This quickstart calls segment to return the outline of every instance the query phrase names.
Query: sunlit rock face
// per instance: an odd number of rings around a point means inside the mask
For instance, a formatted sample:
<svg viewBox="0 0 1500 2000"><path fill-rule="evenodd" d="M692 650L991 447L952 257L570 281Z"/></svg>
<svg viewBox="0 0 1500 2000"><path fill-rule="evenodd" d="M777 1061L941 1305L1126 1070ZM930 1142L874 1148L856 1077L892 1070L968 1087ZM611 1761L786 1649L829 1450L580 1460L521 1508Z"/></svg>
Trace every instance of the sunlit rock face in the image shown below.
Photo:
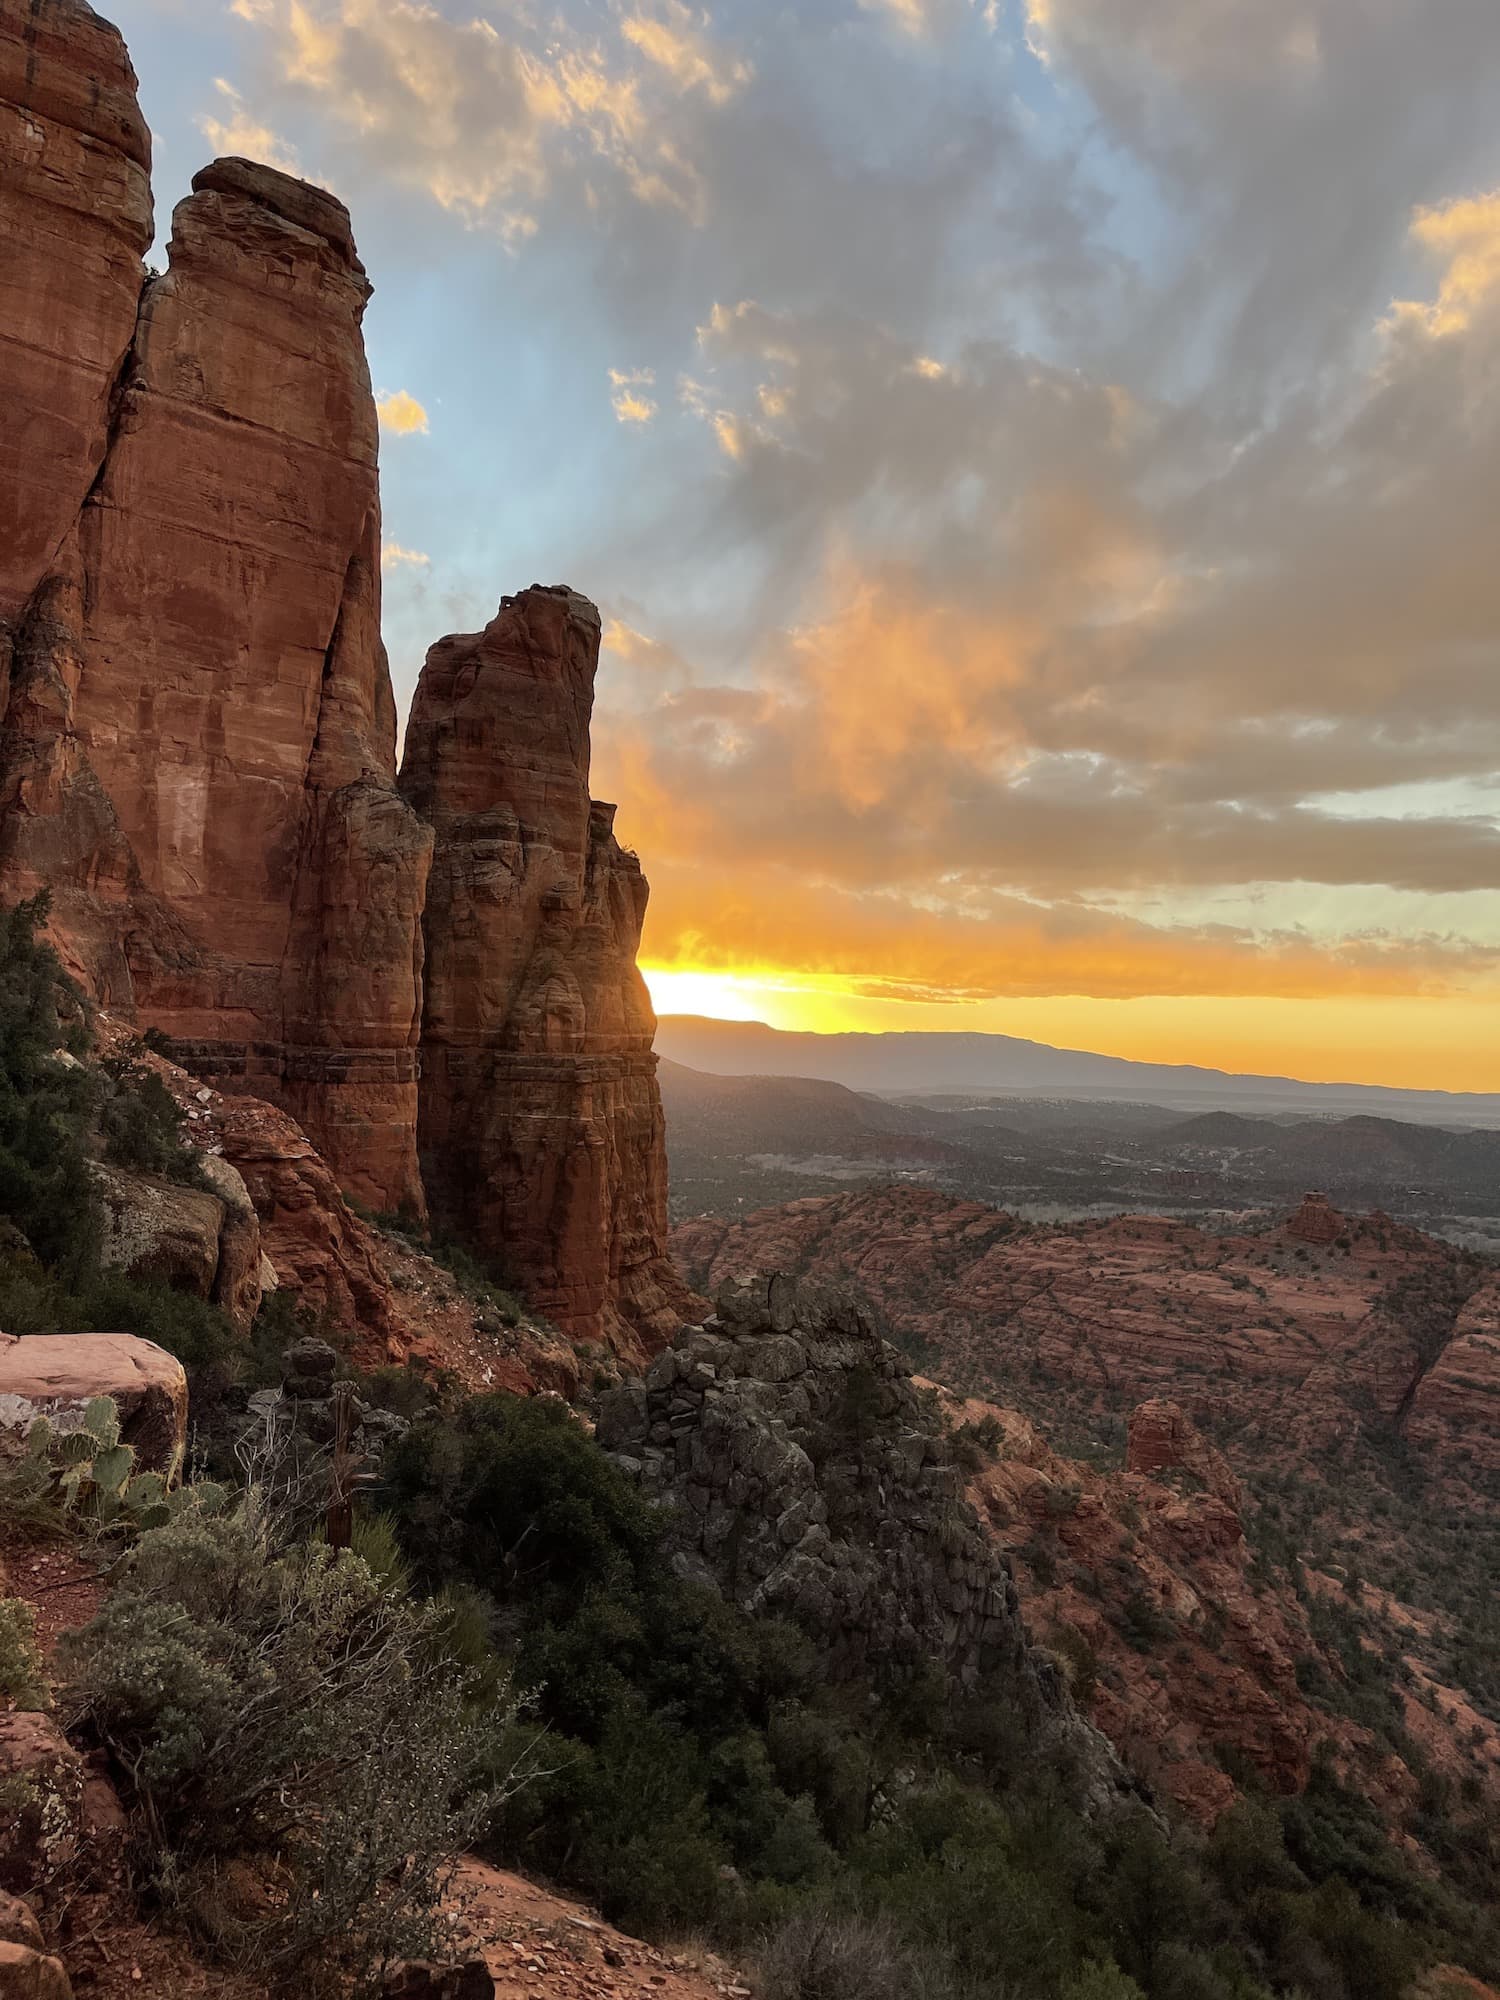
<svg viewBox="0 0 1500 2000"><path fill-rule="evenodd" d="M614 808L589 799L589 729L600 644L599 612L586 599L564 587L535 587L505 601L484 632L447 638L430 651L414 701L402 774L403 793L437 833L428 901L420 1147L429 1196L436 1219L508 1266L539 1307L573 1338L600 1338L629 1361L655 1351L681 1323L689 1302L665 1255L667 1178L663 1120L652 1049L655 1021L636 961L648 892L638 861L614 838Z"/></svg>
<svg viewBox="0 0 1500 2000"><path fill-rule="evenodd" d="M0 0L0 217L6 248L0 292L0 899L51 891L53 935L70 969L102 1006L165 1034L174 1060L226 1092L270 1102L301 1123L323 1188L306 1212L331 1215L340 1187L377 1210L426 1211L417 1141L425 902L437 828L422 1146L442 1220L510 1270L565 1332L641 1361L680 1325L687 1297L664 1255L666 1166L650 1004L635 963L648 890L637 862L614 839L612 809L588 798L589 727L600 639L598 612L569 590L533 590L506 604L487 632L434 647L416 705L404 788L395 783L396 714L380 628L378 425L361 332L370 289L343 205L326 192L244 159L214 161L174 213L163 274L141 263L152 234L148 141L124 44L81 0ZM253 1147L241 1163L264 1219L277 1201ZM337 1255L339 1309L372 1286ZM283 1166L305 1143L291 1127L274 1150Z"/></svg>
<svg viewBox="0 0 1500 2000"><path fill-rule="evenodd" d="M99 1000L162 1029L200 1075L277 1100L301 1119L346 1186L378 1208L422 1208L415 1145L421 906L432 842L394 787L395 710L379 627L380 536L376 418L360 327L370 288L341 203L265 166L224 159L201 171L173 219L166 274L148 278L139 260L151 236L148 141L120 36L76 0L0 0L0 84L6 169L0 190L0 646L6 729L0 784L0 895L52 889L55 933L72 968Z"/></svg>

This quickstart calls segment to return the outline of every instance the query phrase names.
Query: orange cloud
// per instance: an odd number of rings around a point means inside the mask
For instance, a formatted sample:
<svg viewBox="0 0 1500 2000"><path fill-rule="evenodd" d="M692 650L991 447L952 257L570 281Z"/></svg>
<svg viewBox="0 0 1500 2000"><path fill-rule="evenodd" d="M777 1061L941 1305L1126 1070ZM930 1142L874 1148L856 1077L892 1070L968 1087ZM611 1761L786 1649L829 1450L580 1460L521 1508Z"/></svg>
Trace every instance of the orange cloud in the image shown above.
<svg viewBox="0 0 1500 2000"><path fill-rule="evenodd" d="M1494 980L1500 953L1446 940L1373 935L1325 943L1294 934L1258 935L1224 926L1155 925L1075 905L1043 908L1009 896L969 897L966 906L915 907L903 898L854 893L747 860L731 873L703 870L681 860L655 865L646 954L659 967L789 978L810 975L836 980L851 994L930 1001L940 994L962 1000L1076 995L1095 999L1212 997L1340 1000L1481 993Z"/></svg>
<svg viewBox="0 0 1500 2000"><path fill-rule="evenodd" d="M377 400L376 407L381 429L397 436L427 435L429 431L429 418L425 407L405 389L381 395Z"/></svg>

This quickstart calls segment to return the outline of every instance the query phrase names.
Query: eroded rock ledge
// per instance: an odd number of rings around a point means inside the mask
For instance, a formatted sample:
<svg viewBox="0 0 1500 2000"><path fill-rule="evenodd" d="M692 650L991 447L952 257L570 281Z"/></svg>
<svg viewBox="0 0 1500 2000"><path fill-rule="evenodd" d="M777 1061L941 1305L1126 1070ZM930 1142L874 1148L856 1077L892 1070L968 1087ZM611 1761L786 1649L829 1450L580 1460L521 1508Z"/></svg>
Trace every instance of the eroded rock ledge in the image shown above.
<svg viewBox="0 0 1500 2000"><path fill-rule="evenodd" d="M1029 1644L1010 1567L969 1505L935 1398L914 1386L906 1363L848 1298L801 1292L789 1278L744 1278L720 1293L715 1313L658 1358L644 1378L610 1393L599 1412L598 1438L648 1495L675 1506L678 1567L750 1610L787 1616L819 1644L832 1677L911 1675L936 1661L958 1684L1009 1702L1029 1732L1054 1731L1070 1739L1091 1789L1103 1797L1119 1787L1119 1767L1107 1743L1076 1714L1054 1661Z"/></svg>

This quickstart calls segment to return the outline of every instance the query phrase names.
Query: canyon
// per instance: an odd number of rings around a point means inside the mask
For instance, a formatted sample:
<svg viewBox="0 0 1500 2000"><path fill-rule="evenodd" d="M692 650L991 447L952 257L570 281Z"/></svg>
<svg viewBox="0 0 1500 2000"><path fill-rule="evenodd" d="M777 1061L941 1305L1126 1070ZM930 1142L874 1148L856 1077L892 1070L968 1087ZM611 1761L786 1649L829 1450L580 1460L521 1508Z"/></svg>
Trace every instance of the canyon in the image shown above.
<svg viewBox="0 0 1500 2000"><path fill-rule="evenodd" d="M1299 1796L1328 1768L1396 1826L1410 1825L1433 1783L1500 1797L1500 1725L1482 1636L1500 1436L1499 1290L1494 1265L1382 1215L1347 1217L1316 1193L1289 1212L1247 1218L1234 1234L1154 1215L1045 1226L921 1189L887 1186L680 1223L672 1239L687 1278L700 1291L743 1290L751 1273L769 1273L887 1329L944 1413L968 1469L968 1497L1011 1564L1028 1630L1061 1661L1080 1707L1137 1775L1203 1827L1213 1827L1247 1795Z"/></svg>
<svg viewBox="0 0 1500 2000"><path fill-rule="evenodd" d="M360 325L371 291L344 206L327 192L245 159L213 161L174 212L163 273L141 263L153 237L149 138L124 42L83 0L0 0L0 232L15 249L0 280L0 899L48 893L51 938L88 997L218 1093L239 1100L245 1165L273 1132L279 1173L306 1138L302 1191L339 1241L356 1237L345 1203L437 1222L506 1274L568 1337L642 1359L680 1324L686 1295L664 1253L666 1172L649 1003L635 966L647 883L588 791L589 721L600 619L575 592L537 589L506 601L488 633L435 646L419 691L405 774L396 774L396 711L381 631L378 423ZM262 1205L279 1200L261 1169L245 1175Z"/></svg>
<svg viewBox="0 0 1500 2000"><path fill-rule="evenodd" d="M1028 1100L973 1106L962 1068L931 1101L886 1102L819 1079L666 1070L667 1109L717 1212L669 1216L667 1126L653 1012L638 963L649 887L589 780L602 618L588 597L556 583L507 593L483 629L440 637L425 657L402 750L381 622L379 427L361 326L371 291L347 211L330 193L250 160L218 159L195 176L152 273L151 146L124 43L82 0L0 1L0 660L0 904L45 894L50 938L86 1001L93 1087L157 1093L194 1156L182 1180L89 1153L108 1273L193 1295L232 1351L205 1364L111 1332L3 1334L18 1433L40 1413L68 1428L101 1388L114 1394L141 1462L175 1473L216 1423L242 1447L273 1338L318 1327L318 1403L347 1366L409 1444L406 1531L473 1529L482 1560L451 1600L474 1612L485 1669L507 1674L535 1540L577 1541L588 1561L535 1585L537 1696L581 1661L592 1721L550 1778L614 1772L579 1809L584 1832L660 1780L685 1788L663 1823L621 1834L616 1892L704 1871L710 1910L741 1897L740 1848L702 1843L704 1799L770 1800L770 1745L790 1770L775 1893L835 1860L808 1802L821 1787L893 1814L939 1749L958 1788L1014 1735L1078 1781L1087 1812L1048 1796L1047 1815L1077 1832L1122 1810L1208 1838L1341 1786L1427 1879L1454 1859L1433 1830L1446 1803L1475 1851L1500 1791L1500 1696L1488 1589L1500 1447L1500 1284L1494 1264L1438 1234L1322 1194L1225 1212L1223 1183L1300 1188L1343 1150L1458 1189L1492 1178L1493 1135L1349 1116L1335 1128L1109 1103L1028 1150ZM1025 1166L1048 1195L1078 1189L1079 1161L1118 1143L1139 1172L1149 1145L1206 1210L1037 1221L970 1195ZM877 1693L947 1718L920 1754L893 1728L890 1775L859 1777ZM712 1785L682 1763L683 1713L745 1701L734 1739L713 1737ZM513 1539L494 1529L516 1467L537 1480ZM763 1208L741 1189L808 1185L807 1165L841 1188ZM732 1040L758 1061L768 1033L696 1027L683 1054ZM582 1917L589 1963L620 1968L626 1941ZM688 1990L639 1948L640 1988ZM41 1266L14 1229L1 1248L39 1285ZM633 1650L666 1678L619 1679ZM444 1485L471 1448L474 1491Z"/></svg>
<svg viewBox="0 0 1500 2000"><path fill-rule="evenodd" d="M1018 1380L1045 1379L1085 1412L1166 1393L1247 1450L1270 1450L1298 1460L1354 1455L1371 1413L1462 1467L1500 1471L1500 1285L1493 1264L1381 1214L1346 1218L1315 1194L1289 1214L1254 1216L1228 1232L1163 1215L1130 1215L1061 1224L1027 1223L1006 1211L920 1189L886 1186L760 1210L737 1222L706 1216L680 1223L672 1239L689 1280L709 1290L741 1269L781 1270L818 1282L853 1286L953 1379L1000 1389Z"/></svg>

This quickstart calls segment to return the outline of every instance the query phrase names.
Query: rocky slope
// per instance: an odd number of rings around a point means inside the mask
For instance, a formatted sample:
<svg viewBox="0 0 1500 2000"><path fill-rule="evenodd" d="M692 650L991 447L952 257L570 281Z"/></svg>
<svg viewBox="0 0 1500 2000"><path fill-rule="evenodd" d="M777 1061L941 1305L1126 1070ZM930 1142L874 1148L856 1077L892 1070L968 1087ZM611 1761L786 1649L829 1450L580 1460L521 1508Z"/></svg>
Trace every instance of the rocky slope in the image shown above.
<svg viewBox="0 0 1500 2000"><path fill-rule="evenodd" d="M1105 1410L1167 1392L1201 1421L1229 1427L1299 1455L1353 1450L1367 1413L1482 1466L1500 1466L1500 1354L1494 1326L1500 1287L1493 1268L1386 1217L1342 1218L1316 1197L1282 1221L1262 1217L1241 1234L1222 1235L1168 1218L1124 1216L1097 1223L1031 1226L1000 1210L921 1191L890 1187L766 1209L735 1225L707 1217L681 1225L672 1239L688 1279L704 1289L746 1270L782 1270L828 1283L854 1284L939 1362L946 1378L983 1387L1034 1377L1065 1383L1070 1393Z"/></svg>
<svg viewBox="0 0 1500 2000"><path fill-rule="evenodd" d="M804 1293L783 1276L726 1286L702 1327L688 1331L645 1375L612 1392L602 1404L596 1436L647 1494L675 1509L677 1560L684 1573L721 1589L744 1609L786 1617L802 1627L823 1651L830 1678L916 1676L937 1664L956 1684L1009 1707L1028 1732L1065 1736L1086 1766L1093 1791L1106 1798L1122 1778L1101 1741L1079 1723L1053 1664L1036 1656L1027 1643L1012 1576L966 1502L943 1422L911 1383L908 1366L853 1301Z"/></svg>
<svg viewBox="0 0 1500 2000"><path fill-rule="evenodd" d="M1332 1753L1349 1781L1399 1823L1417 1802L1423 1770L1435 1768L1456 1784L1475 1779L1500 1798L1500 1728L1471 1710L1464 1694L1436 1679L1443 1646L1429 1621L1394 1622L1388 1606L1371 1601L1362 1645L1385 1641L1402 1664L1400 1728L1415 1745L1408 1764L1389 1739L1349 1712L1345 1667L1316 1614L1321 1600L1340 1610L1349 1602L1338 1580L1315 1572L1304 1576L1263 1564L1252 1534L1258 1510L1227 1461L1172 1401L1154 1398L1131 1412L1124 1469L1105 1474L1055 1451L1021 1412L942 1393L949 1420L986 1439L970 1478L969 1495L1013 1563L1027 1624L1065 1662L1080 1704L1138 1773L1201 1824L1213 1825L1249 1782L1286 1797L1306 1787L1316 1753ZM1463 1709L1463 1726L1443 1721Z"/></svg>
<svg viewBox="0 0 1500 2000"><path fill-rule="evenodd" d="M666 1164L663 1116L652 1048L655 1020L636 962L648 890L638 862L614 837L614 808L589 798L589 726L600 645L599 612L568 588L534 588L505 601L483 633L446 638L430 652L413 702L401 779L404 795L437 833L427 915L427 989L422 1037L421 1156L435 1216L467 1241L496 1246L531 1297L568 1334L605 1337L620 1354L641 1361L681 1325L689 1301L662 1254L666 1230Z"/></svg>
<svg viewBox="0 0 1500 2000"><path fill-rule="evenodd" d="M422 1117L424 1155L446 1226L465 1228L478 1252L515 1270L569 1334L641 1357L681 1322L682 1291L664 1255L666 1171L649 1006L634 964L646 885L586 789L598 615L570 593L527 592L483 636L443 641L427 668L404 797L395 777L396 716L381 630L378 426L360 325L371 290L344 207L326 192L244 159L214 161L175 212L163 275L140 264L152 233L149 144L124 43L82 0L0 0L0 222L8 247L0 303L0 901L50 891L53 934L71 970L105 1009L166 1034L177 1063L253 1108L225 1115L225 1156L241 1151L252 1193L279 1214L331 1211L330 1188L379 1211L425 1212L418 1148L424 905L437 821L442 859L427 934L438 946L426 1032L433 1081ZM368 1310L352 1276L336 1302Z"/></svg>

